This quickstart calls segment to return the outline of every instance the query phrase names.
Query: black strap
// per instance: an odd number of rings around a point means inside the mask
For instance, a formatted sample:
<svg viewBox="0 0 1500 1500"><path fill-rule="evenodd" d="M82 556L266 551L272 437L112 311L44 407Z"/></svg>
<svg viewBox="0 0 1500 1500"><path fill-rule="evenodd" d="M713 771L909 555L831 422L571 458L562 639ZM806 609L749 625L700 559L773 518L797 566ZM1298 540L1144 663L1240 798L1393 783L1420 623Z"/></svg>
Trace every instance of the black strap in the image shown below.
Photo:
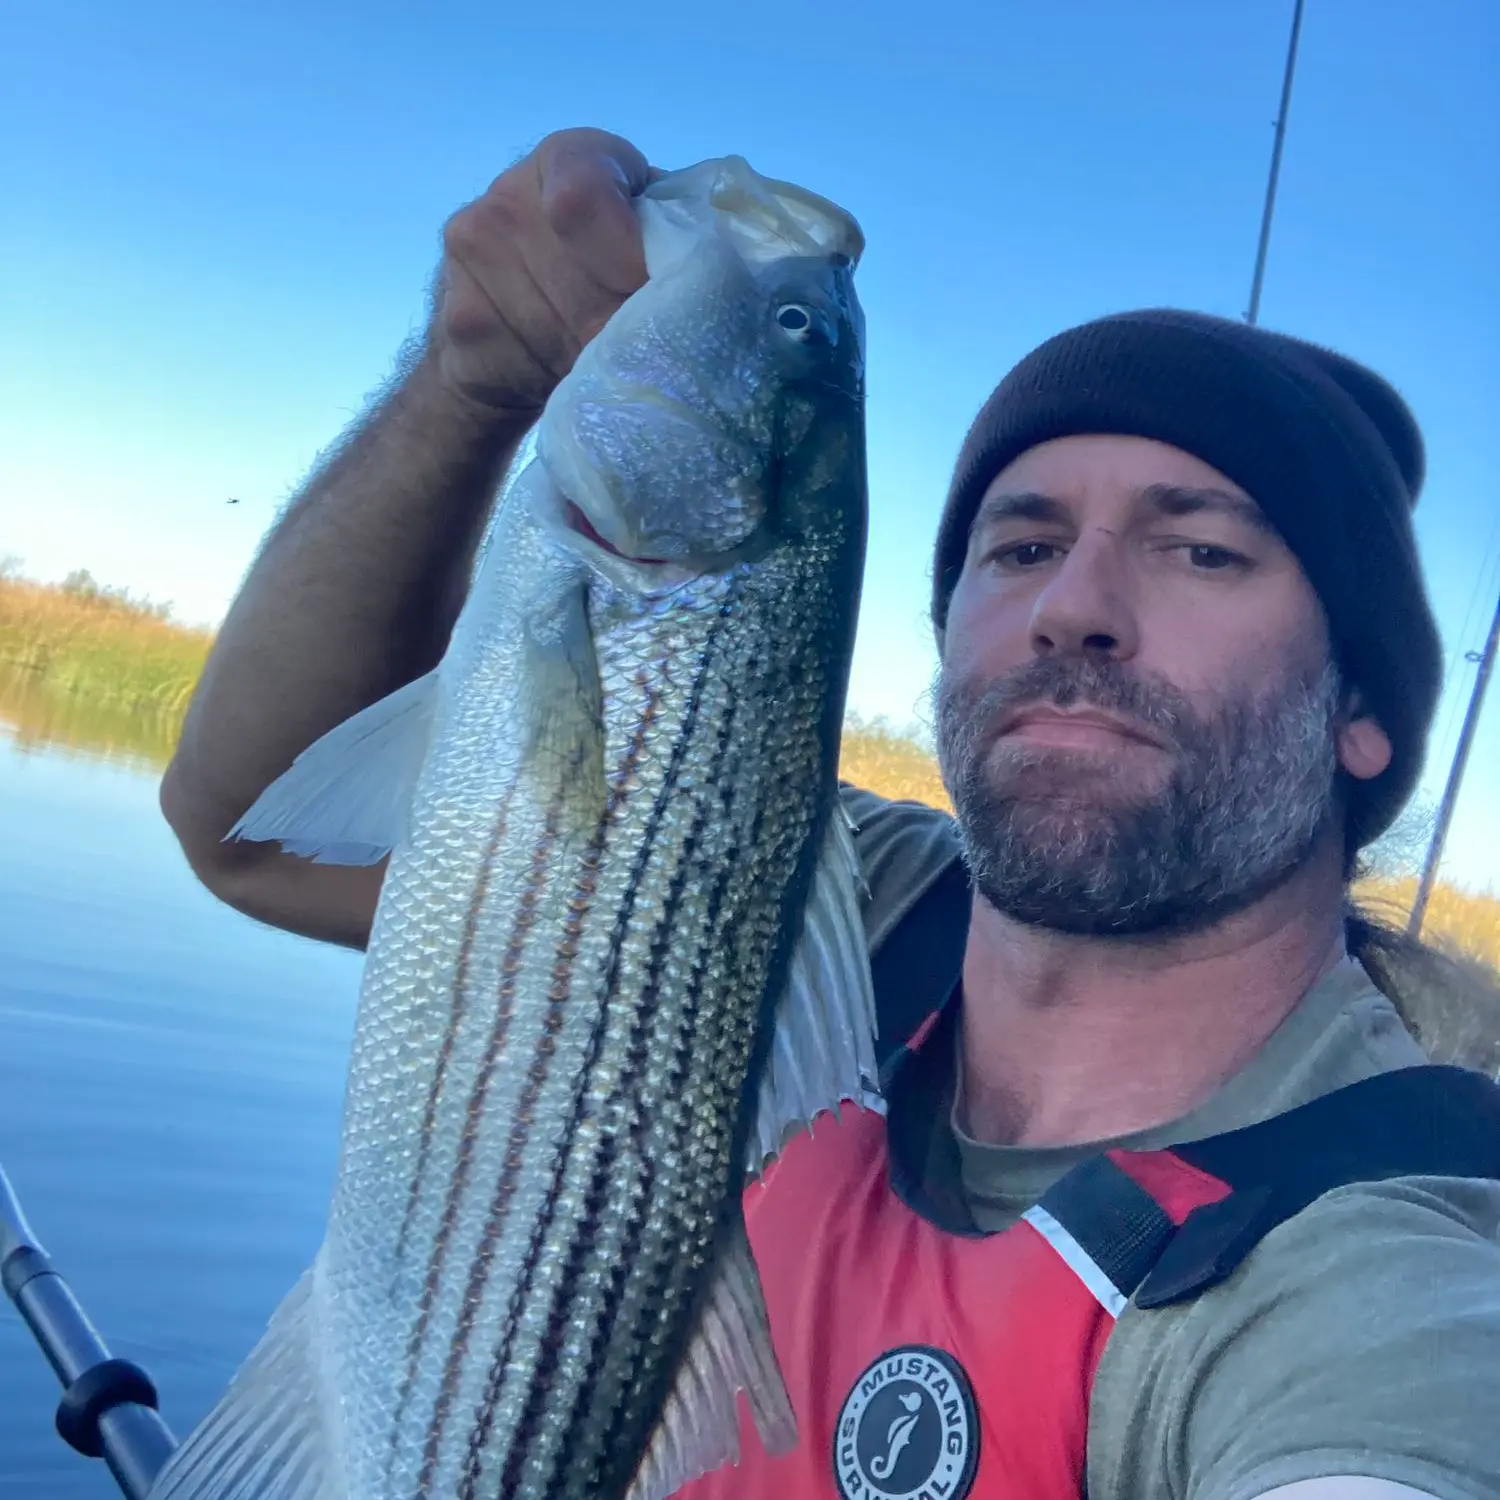
<svg viewBox="0 0 1500 1500"><path fill-rule="evenodd" d="M938 1019L917 1050L898 1050L882 1075L887 1111L886 1137L891 1187L899 1199L917 1215L949 1234L971 1238L984 1238L965 1195L957 1139L947 1124L951 1104L958 1015L957 1005L941 1006Z"/></svg>
<svg viewBox="0 0 1500 1500"><path fill-rule="evenodd" d="M944 1006L960 977L970 918L970 886L963 862L955 857L896 925L870 959L879 1029L876 1051L882 1083L887 1082L906 1045L932 1014Z"/></svg>
<svg viewBox="0 0 1500 1500"><path fill-rule="evenodd" d="M1426 1065L1376 1075L1250 1127L1175 1148L1177 1156L1231 1185L1231 1195L1220 1203L1196 1210L1173 1237L1135 1297L1139 1307L1157 1307L1184 1300L1229 1277L1263 1236L1332 1189L1354 1183L1423 1175L1500 1180L1500 1085L1481 1074L1457 1067Z"/></svg>
<svg viewBox="0 0 1500 1500"><path fill-rule="evenodd" d="M1107 1156L1101 1155L1083 1161L1064 1175L1042 1197L1037 1206L1061 1224L1125 1299L1148 1277L1177 1230L1171 1219L1155 1200Z"/></svg>
<svg viewBox="0 0 1500 1500"><path fill-rule="evenodd" d="M1179 1229L1127 1173L1103 1155L1078 1165L1045 1194L1041 1203L1127 1298L1142 1308L1161 1307L1190 1299L1231 1276L1265 1234L1333 1189L1355 1183L1418 1175L1500 1179L1500 1085L1477 1073L1454 1067L1420 1066L1374 1076L1253 1126L1172 1149L1175 1155L1230 1186L1229 1196L1193 1211Z"/></svg>

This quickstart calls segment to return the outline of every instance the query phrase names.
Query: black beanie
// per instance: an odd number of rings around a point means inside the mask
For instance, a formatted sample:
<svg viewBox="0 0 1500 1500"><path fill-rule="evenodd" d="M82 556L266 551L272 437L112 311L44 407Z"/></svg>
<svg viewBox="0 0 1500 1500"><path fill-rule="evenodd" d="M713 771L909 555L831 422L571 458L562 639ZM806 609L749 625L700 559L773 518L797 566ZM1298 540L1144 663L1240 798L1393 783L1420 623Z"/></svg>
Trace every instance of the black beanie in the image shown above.
<svg viewBox="0 0 1500 1500"><path fill-rule="evenodd" d="M1016 457L1038 444L1068 435L1117 434L1150 438L1187 451L1220 471L1252 497L1294 553L1324 606L1339 666L1392 741L1393 763L1379 778L1349 785L1349 848L1357 850L1389 826L1417 782L1441 682L1442 650L1422 580L1410 515L1423 483L1425 458L1420 431L1403 399L1374 372L1323 348L1239 322L1169 308L1109 316L1059 334L1028 355L1007 375L983 406L962 446L940 525L934 565L933 622L941 641L951 595L962 570L972 521L989 482Z"/></svg>

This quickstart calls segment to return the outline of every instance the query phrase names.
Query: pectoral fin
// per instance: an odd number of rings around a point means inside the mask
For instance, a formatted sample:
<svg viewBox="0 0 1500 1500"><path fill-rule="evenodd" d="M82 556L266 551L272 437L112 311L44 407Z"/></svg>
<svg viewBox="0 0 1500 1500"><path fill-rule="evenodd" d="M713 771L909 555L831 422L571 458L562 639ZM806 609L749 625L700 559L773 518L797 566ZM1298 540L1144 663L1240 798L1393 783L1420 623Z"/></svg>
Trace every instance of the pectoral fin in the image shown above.
<svg viewBox="0 0 1500 1500"><path fill-rule="evenodd" d="M776 1359L760 1281L741 1216L736 1212L705 1307L649 1446L626 1500L664 1500L695 1478L740 1459L738 1393L744 1393L765 1450L774 1455L791 1449L797 1440L796 1423Z"/></svg>
<svg viewBox="0 0 1500 1500"><path fill-rule="evenodd" d="M406 685L335 727L302 752L288 769L267 788L230 831L228 838L279 840L285 850L328 864L365 865L376 863L406 838L410 808L427 751L441 691L436 669Z"/></svg>
<svg viewBox="0 0 1500 1500"><path fill-rule="evenodd" d="M820 1113L836 1109L844 1100L882 1110L875 1053L876 1019L872 979L859 896L862 880L849 823L837 808L831 816L783 998L779 1004L769 1059L762 1080L756 1120L752 1133L748 1169L755 1174Z"/></svg>

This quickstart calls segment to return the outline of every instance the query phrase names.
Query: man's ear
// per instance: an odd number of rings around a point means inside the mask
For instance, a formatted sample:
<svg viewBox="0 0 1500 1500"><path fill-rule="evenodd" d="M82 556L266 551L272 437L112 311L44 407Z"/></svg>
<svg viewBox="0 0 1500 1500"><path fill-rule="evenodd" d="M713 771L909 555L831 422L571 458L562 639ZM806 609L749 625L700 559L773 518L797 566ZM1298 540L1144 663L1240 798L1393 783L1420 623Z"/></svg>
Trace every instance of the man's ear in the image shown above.
<svg viewBox="0 0 1500 1500"><path fill-rule="evenodd" d="M1344 771L1356 780L1364 781L1374 779L1387 769L1393 757L1393 749L1388 736L1376 718L1366 710L1358 690L1351 688L1347 693L1338 718L1335 739L1339 763Z"/></svg>

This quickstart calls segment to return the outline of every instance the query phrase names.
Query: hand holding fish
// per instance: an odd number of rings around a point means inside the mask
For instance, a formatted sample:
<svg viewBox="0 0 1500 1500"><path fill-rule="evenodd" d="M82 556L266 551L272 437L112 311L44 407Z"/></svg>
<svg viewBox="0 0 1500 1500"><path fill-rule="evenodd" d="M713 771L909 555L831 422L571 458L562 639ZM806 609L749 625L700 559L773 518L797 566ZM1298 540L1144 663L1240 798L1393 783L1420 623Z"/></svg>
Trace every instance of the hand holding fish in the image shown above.
<svg viewBox="0 0 1500 1500"><path fill-rule="evenodd" d="M261 920L278 922L323 940L365 946L381 885L382 869L313 865L266 845L224 843L223 834L268 784L320 735L440 659L469 583L473 558L499 479L548 396L584 344L646 277L633 199L652 174L638 151L614 135L583 129L551 135L450 222L425 355L406 369L315 470L262 550L220 632L162 787L162 807L196 872L216 895Z"/></svg>
<svg viewBox="0 0 1500 1500"><path fill-rule="evenodd" d="M654 176L641 152L621 138L597 129L555 132L449 220L429 342L444 383L471 400L509 415L537 413L589 340L646 277L640 229L631 201Z"/></svg>

